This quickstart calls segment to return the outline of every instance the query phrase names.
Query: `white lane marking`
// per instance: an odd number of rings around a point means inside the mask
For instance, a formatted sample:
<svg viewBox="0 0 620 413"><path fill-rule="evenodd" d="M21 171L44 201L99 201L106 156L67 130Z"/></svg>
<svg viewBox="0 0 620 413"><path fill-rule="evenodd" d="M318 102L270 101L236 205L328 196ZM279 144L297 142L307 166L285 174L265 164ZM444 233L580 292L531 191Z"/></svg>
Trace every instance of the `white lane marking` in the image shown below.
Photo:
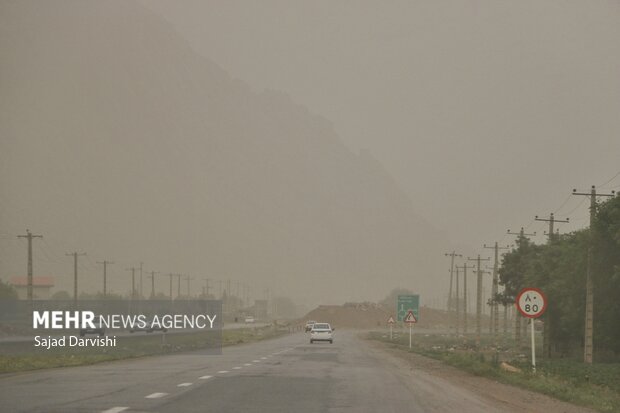
<svg viewBox="0 0 620 413"><path fill-rule="evenodd" d="M185 382L187 383L181 383L176 386L178 387L187 387L192 385L194 383Z"/></svg>
<svg viewBox="0 0 620 413"><path fill-rule="evenodd" d="M157 393L153 393L147 396L144 397L150 399L160 398L165 396L169 394L167 393L155 392Z"/></svg>
<svg viewBox="0 0 620 413"><path fill-rule="evenodd" d="M233 369L238 370L242 368L243 367L233 367Z"/></svg>
<svg viewBox="0 0 620 413"><path fill-rule="evenodd" d="M221 374L227 373L230 371L224 370L220 371L217 372Z"/></svg>
<svg viewBox="0 0 620 413"><path fill-rule="evenodd" d="M244 366L250 366L253 364L249 363L245 363Z"/></svg>
<svg viewBox="0 0 620 413"><path fill-rule="evenodd" d="M266 360L268 358L266 357L261 357L262 360Z"/></svg>
<svg viewBox="0 0 620 413"><path fill-rule="evenodd" d="M253 360L254 363L258 363L262 361L259 360Z"/></svg>
<svg viewBox="0 0 620 413"><path fill-rule="evenodd" d="M104 413L119 413L125 410L129 409L129 407L114 407L101 412Z"/></svg>
<svg viewBox="0 0 620 413"><path fill-rule="evenodd" d="M208 379L212 377L213 376L206 375L204 376L199 377L199 379L204 379L202 380L207 379Z"/></svg>

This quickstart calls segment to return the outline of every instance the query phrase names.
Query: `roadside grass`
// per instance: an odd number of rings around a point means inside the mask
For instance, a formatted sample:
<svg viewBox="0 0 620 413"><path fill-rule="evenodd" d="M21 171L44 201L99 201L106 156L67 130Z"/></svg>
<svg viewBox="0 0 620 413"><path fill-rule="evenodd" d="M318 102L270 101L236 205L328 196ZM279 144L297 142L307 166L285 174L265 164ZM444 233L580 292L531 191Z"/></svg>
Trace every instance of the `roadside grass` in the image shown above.
<svg viewBox="0 0 620 413"><path fill-rule="evenodd" d="M192 333L166 334L165 344L162 339L162 334L153 334L139 333L135 335L117 338L117 345L114 349L102 348L73 348L69 353L64 349L52 349L35 353L16 352L16 347L25 345L22 343L11 343L2 345L2 355L0 355L0 373L6 373L49 368L78 366L131 358L205 350L205 354L217 354L213 350L218 348L217 342L221 339L221 346L227 346L244 343L248 343L281 336L287 334L286 330L268 327L223 330L215 334L210 332L198 333Z"/></svg>
<svg viewBox="0 0 620 413"><path fill-rule="evenodd" d="M380 341L393 348L406 352L412 352L445 362L447 364L476 375L490 378L503 383L520 387L548 395L558 399L604 412L620 412L620 363L597 363L588 365L576 360L563 359L537 360L537 373L532 373L529 359L524 355L529 353L529 349L518 349L513 340L502 340L496 348L489 337L484 337L481 341L481 352L476 351L473 342L469 339L437 334L414 335L411 349L408 348L408 334L397 334L391 342L385 332L370 332L367 338ZM522 372L509 372L499 367L502 360L520 369Z"/></svg>

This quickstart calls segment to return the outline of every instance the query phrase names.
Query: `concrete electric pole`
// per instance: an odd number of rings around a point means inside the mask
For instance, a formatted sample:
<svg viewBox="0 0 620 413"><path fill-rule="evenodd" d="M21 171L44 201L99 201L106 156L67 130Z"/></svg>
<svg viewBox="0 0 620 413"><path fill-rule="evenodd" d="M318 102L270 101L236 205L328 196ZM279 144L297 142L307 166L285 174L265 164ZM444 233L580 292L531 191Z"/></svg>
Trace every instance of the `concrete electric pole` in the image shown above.
<svg viewBox="0 0 620 413"><path fill-rule="evenodd" d="M515 311L515 339L517 346L521 346L522 342L521 319L523 316L517 311ZM521 242L526 239L527 236L535 236L537 232L529 233L525 233L524 229L522 226L519 232L512 232L509 228L506 233L512 235L517 235L517 243L519 249L521 246Z"/></svg>
<svg viewBox="0 0 620 413"><path fill-rule="evenodd" d="M453 279L454 265L454 261L455 257L462 257L462 255L458 254L454 251L450 252L452 253L446 253L443 255L451 257L450 274L449 293L447 303L447 307L448 313L450 313L455 310L453 304Z"/></svg>
<svg viewBox="0 0 620 413"><path fill-rule="evenodd" d="M590 193L578 193L576 189L573 189L573 195L589 196L590 200L590 224L589 245L587 255L586 290L586 304L585 327L584 356L584 362L590 364L593 362L593 304L594 300L592 266L593 254L593 242L594 220L596 215L597 205L597 197L612 197L616 194L613 190L611 194L597 194L595 185L592 185Z"/></svg>
<svg viewBox="0 0 620 413"><path fill-rule="evenodd" d="M496 340L498 335L499 323L498 319L499 317L499 309L497 300L498 288L499 284L498 283L499 257L499 250L505 249L506 250L510 248L509 246L503 247L499 247L498 242L494 242L494 246L488 246L485 244L482 246L487 249L494 249L494 263L492 271L492 280L491 303L492 303L491 310L491 320L492 332Z"/></svg>
<svg viewBox="0 0 620 413"><path fill-rule="evenodd" d="M477 258L473 259L468 257L468 260L477 262L477 287L476 310L476 345L479 349L481 338L481 326L482 304L482 276L484 272L481 267L481 261L490 261L490 258L482 259L478 253Z"/></svg>
<svg viewBox="0 0 620 413"><path fill-rule="evenodd" d="M42 235L33 235L27 228L26 235L18 235L18 238L26 238L28 242L28 249L27 272L27 299L32 303L33 297L33 269L32 238L43 238Z"/></svg>
<svg viewBox="0 0 620 413"><path fill-rule="evenodd" d="M114 264L114 262L113 262L105 260L101 262L97 262L97 264L102 264L103 266L103 297L106 298L107 294L107 266L110 264Z"/></svg>
<svg viewBox="0 0 620 413"><path fill-rule="evenodd" d="M78 256L85 256L86 254L87 253L82 253L74 252L72 253L67 253L64 255L69 256L73 256L74 260L74 305L76 309L77 307L78 293Z"/></svg>

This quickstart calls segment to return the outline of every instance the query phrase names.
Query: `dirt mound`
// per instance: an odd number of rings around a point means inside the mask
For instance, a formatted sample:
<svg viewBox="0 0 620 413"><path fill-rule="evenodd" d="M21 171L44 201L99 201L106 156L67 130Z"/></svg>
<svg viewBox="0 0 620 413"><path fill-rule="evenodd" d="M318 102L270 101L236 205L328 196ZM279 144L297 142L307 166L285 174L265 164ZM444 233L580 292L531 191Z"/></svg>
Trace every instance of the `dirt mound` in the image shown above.
<svg viewBox="0 0 620 413"><path fill-rule="evenodd" d="M389 310L379 304L371 303L347 303L343 305L322 305L306 314L301 321L305 323L307 320L311 320L323 322L328 322L334 327L364 329L368 329L385 326L390 315L394 315L394 310ZM445 311L428 308L423 306L420 310L418 326L426 328L436 328L447 327L449 318Z"/></svg>

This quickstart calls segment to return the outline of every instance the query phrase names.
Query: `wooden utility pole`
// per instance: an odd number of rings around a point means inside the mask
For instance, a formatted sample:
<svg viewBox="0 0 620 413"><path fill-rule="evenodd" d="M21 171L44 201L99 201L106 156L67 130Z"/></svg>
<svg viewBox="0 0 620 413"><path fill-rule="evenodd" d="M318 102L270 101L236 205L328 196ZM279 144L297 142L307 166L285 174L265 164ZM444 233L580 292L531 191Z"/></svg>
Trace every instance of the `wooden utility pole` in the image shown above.
<svg viewBox="0 0 620 413"><path fill-rule="evenodd" d="M18 238L26 238L28 242L28 248L27 271L27 299L32 303L33 297L33 265L32 242L32 238L43 238L42 235L33 235L27 228L26 235L18 235Z"/></svg>
<svg viewBox="0 0 620 413"><path fill-rule="evenodd" d="M103 297L106 298L107 294L107 265L115 263L113 262L105 260L101 262L97 262L97 264L102 264L103 266Z"/></svg>
<svg viewBox="0 0 620 413"><path fill-rule="evenodd" d="M73 256L74 260L74 305L76 309L77 307L78 293L78 256L85 256L86 254L87 253L82 253L74 252L72 253L67 253L64 255L69 256Z"/></svg>
<svg viewBox="0 0 620 413"><path fill-rule="evenodd" d="M482 259L478 253L477 258L473 259L468 257L468 260L477 262L477 287L476 310L476 345L479 349L481 340L481 326L482 304L482 279L483 271L481 267L481 261L489 261L491 258Z"/></svg>
<svg viewBox="0 0 620 413"><path fill-rule="evenodd" d="M587 255L586 290L586 303L585 326L584 357L584 362L590 364L593 362L593 307L594 299L592 266L593 254L593 241L594 221L597 210L597 197L612 197L616 194L613 190L611 194L597 194L594 184L589 193L578 193L576 189L573 189L573 195L581 195L590 197L590 224L589 243Z"/></svg>

